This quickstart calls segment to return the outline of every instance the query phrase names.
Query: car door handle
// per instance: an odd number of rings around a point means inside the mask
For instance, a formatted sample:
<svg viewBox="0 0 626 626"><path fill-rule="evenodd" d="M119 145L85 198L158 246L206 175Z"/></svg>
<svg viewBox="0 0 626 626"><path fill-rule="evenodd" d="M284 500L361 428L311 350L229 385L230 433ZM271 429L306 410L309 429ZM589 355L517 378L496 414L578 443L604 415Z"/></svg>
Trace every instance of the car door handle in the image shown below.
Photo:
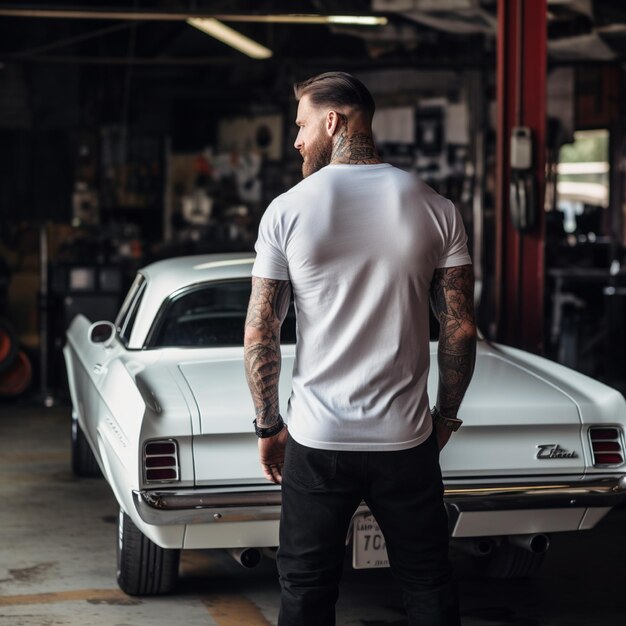
<svg viewBox="0 0 626 626"><path fill-rule="evenodd" d="M106 369L102 364L96 363L93 368L93 372L96 374L102 374L105 370Z"/></svg>

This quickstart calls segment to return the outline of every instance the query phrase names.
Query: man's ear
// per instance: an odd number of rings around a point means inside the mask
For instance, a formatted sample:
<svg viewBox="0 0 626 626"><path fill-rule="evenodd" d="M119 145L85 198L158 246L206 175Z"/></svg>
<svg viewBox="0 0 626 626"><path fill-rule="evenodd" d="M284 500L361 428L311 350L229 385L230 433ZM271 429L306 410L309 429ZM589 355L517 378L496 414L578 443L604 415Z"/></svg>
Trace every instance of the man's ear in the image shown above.
<svg viewBox="0 0 626 626"><path fill-rule="evenodd" d="M334 135L341 120L339 115L336 111L330 110L326 115L325 125L325 129L329 137L331 137Z"/></svg>

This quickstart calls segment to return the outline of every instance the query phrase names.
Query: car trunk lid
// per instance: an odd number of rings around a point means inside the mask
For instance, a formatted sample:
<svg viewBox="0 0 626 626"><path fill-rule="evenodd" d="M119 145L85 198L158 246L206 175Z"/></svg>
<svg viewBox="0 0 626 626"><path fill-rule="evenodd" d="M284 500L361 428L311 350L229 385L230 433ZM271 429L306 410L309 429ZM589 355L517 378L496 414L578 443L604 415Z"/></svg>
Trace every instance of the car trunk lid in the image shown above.
<svg viewBox="0 0 626 626"><path fill-rule="evenodd" d="M481 343L477 359L474 379L463 402L459 415L464 421L464 425L453 437L440 456L445 478L495 477L504 476L574 475L583 473L585 465L585 450L582 440L582 424L577 405L568 395L527 366ZM437 367L433 366L429 378L429 395L434 402L437 391ZM432 353L432 361L436 364L436 352Z"/></svg>
<svg viewBox="0 0 626 626"><path fill-rule="evenodd" d="M582 475L585 465L585 451L582 441L582 424L577 406L569 395L526 365L481 342L476 364L476 372L459 413L465 424L441 453L441 464L445 479L494 479L517 476L521 479L550 475ZM196 484L237 485L265 483L258 460L257 441L253 431L254 408L245 379L242 349L222 350L213 357L179 362L178 368L194 396L198 415L194 428L193 442ZM294 347L283 347L283 360L280 387L281 413L285 415L291 387ZM437 387L436 345L433 345L432 362L428 387L431 404L436 400Z"/></svg>
<svg viewBox="0 0 626 626"><path fill-rule="evenodd" d="M199 416L193 439L196 485L236 485L265 483L258 459L258 445L252 423L255 413L250 393L247 386L241 349L224 350L215 358L180 363L178 367L194 396ZM282 348L282 369L279 391L281 413L285 416L291 389L291 373L293 365L294 347L287 346Z"/></svg>

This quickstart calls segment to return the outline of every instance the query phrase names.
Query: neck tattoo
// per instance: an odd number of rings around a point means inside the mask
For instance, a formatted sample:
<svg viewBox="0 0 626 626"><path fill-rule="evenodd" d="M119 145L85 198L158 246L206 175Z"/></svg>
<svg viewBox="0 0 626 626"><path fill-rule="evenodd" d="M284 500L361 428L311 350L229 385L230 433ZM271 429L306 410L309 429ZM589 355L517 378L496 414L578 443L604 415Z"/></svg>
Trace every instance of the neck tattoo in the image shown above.
<svg viewBox="0 0 626 626"><path fill-rule="evenodd" d="M348 125L348 121L346 115L340 114L342 125L337 137L334 143L331 158L331 163L350 164L375 164L381 162L374 146L373 140L370 134L363 132L350 132Z"/></svg>

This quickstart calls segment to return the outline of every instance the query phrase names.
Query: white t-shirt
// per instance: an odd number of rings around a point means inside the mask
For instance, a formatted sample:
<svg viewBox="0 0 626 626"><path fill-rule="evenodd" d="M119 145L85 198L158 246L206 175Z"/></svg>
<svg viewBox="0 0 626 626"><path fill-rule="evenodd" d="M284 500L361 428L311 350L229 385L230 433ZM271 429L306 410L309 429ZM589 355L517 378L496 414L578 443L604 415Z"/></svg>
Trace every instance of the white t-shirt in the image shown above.
<svg viewBox="0 0 626 626"><path fill-rule="evenodd" d="M462 220L453 204L411 175L388 164L362 165L339 164L326 166L274 200L263 215L256 244L257 257L252 272L254 276L291 282L296 307L297 339L292 388L287 415L290 433L300 444L319 449L340 450L398 450L413 447L427 439L432 430L427 393L429 361L429 290L435 268L471 264Z"/></svg>

